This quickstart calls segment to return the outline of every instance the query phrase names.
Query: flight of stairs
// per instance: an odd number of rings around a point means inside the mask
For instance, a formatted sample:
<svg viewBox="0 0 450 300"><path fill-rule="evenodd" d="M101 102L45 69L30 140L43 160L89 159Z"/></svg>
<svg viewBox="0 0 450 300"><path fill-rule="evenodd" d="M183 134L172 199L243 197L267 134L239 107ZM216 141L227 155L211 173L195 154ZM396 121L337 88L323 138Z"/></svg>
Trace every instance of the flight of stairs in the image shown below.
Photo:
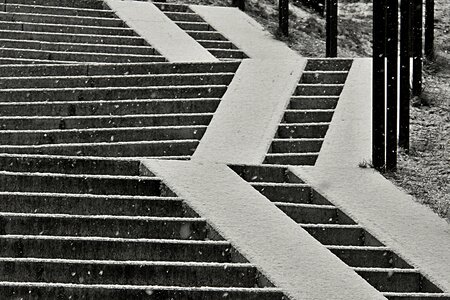
<svg viewBox="0 0 450 300"><path fill-rule="evenodd" d="M167 60L161 55L142 38L141 38L110 10L106 9L102 1L42 0L9 0L0 2L0 64L30 64L96 62L100 63L133 62L162 62Z"/></svg>
<svg viewBox="0 0 450 300"><path fill-rule="evenodd" d="M291 98L275 137L273 140L265 159L264 163L270 164L289 165L314 165L316 161L335 109L352 63L352 60L346 59L308 59L307 64L294 94Z"/></svg>
<svg viewBox="0 0 450 300"><path fill-rule="evenodd" d="M173 3L159 2L153 2L163 13L173 21L182 29L193 38L214 56L221 60L237 60L247 58L247 55L244 53L206 22L186 5Z"/></svg>
<svg viewBox="0 0 450 300"><path fill-rule="evenodd" d="M312 188L292 173L286 167L266 166L249 166L235 165L230 167L234 171L297 223L317 240L324 245L341 260L353 269L370 284L391 300L438 300L449 299L448 294L444 293L432 283L417 269L405 262L401 257L385 246L368 232Z"/></svg>

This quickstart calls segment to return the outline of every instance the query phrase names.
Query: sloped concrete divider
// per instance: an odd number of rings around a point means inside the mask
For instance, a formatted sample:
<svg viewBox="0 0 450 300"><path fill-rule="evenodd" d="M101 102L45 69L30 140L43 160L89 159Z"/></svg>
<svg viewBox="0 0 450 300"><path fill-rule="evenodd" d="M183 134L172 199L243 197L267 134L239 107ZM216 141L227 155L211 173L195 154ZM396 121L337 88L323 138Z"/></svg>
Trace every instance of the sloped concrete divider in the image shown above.
<svg viewBox="0 0 450 300"><path fill-rule="evenodd" d="M262 163L280 122L292 94L296 88L307 60L298 58L289 60L266 60L252 59L243 61L237 71L232 82L227 89L215 114L199 146L194 154L193 159L238 164L257 164Z"/></svg>
<svg viewBox="0 0 450 300"><path fill-rule="evenodd" d="M159 52L171 62L216 62L218 60L160 11L155 5L150 2L111 0L105 0L106 4L123 20L142 37L150 44L156 48Z"/></svg>
<svg viewBox="0 0 450 300"><path fill-rule="evenodd" d="M293 221L288 218L267 199L249 185L225 165L210 163L143 160L141 164L152 174L161 177L170 188L210 224L242 254L276 286L282 289L290 299L359 299L385 299L383 296Z"/></svg>

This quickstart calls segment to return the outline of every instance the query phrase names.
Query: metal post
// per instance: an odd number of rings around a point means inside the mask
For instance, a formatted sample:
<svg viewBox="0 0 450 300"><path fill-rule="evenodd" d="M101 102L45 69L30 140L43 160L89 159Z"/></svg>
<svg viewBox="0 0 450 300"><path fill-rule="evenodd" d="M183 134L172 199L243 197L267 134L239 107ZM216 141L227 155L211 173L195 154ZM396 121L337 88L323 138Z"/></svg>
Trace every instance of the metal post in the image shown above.
<svg viewBox="0 0 450 300"><path fill-rule="evenodd" d="M232 0L232 6L234 7L238 7L240 10L245 11L245 0Z"/></svg>
<svg viewBox="0 0 450 300"><path fill-rule="evenodd" d="M413 73L412 96L420 96L422 91L422 51L423 43L422 44L423 11L422 13L423 7L422 0L414 0L413 26Z"/></svg>
<svg viewBox="0 0 450 300"><path fill-rule="evenodd" d="M326 0L326 57L337 57L337 46L338 24L338 0Z"/></svg>
<svg viewBox="0 0 450 300"><path fill-rule="evenodd" d="M386 53L387 60L386 77L387 84L386 95L386 104L387 108L386 113L386 171L395 171L397 166L397 112L398 90L398 85L397 81L398 77L398 1L389 1L387 8Z"/></svg>
<svg viewBox="0 0 450 300"><path fill-rule="evenodd" d="M425 55L427 59L427 60L432 61L434 60L434 0L426 0L425 26Z"/></svg>
<svg viewBox="0 0 450 300"><path fill-rule="evenodd" d="M289 32L289 0L279 0L279 28L282 34L286 36L288 36Z"/></svg>
<svg viewBox="0 0 450 300"><path fill-rule="evenodd" d="M411 96L410 89L410 68L411 48L412 26L411 28L412 14L412 6L410 1L401 1L401 20L400 43L400 78L399 82L400 86L399 115L399 146L403 148L407 153L409 150L410 108L410 100Z"/></svg>
<svg viewBox="0 0 450 300"><path fill-rule="evenodd" d="M372 161L374 168L380 171L384 171L385 165L385 52L386 14L386 0L379 0L373 2L373 71L372 106Z"/></svg>

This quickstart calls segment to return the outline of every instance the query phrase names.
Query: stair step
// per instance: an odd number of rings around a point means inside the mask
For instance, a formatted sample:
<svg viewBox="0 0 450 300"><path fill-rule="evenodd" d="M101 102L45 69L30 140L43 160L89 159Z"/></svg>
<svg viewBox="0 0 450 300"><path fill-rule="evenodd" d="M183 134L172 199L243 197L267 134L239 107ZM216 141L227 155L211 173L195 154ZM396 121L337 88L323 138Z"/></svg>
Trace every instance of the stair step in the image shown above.
<svg viewBox="0 0 450 300"><path fill-rule="evenodd" d="M231 165L229 167L247 182L260 182L283 183L304 183L301 179L296 176L284 167L269 167L258 165L253 166L247 165Z"/></svg>
<svg viewBox="0 0 450 300"><path fill-rule="evenodd" d="M325 245L357 246L382 246L382 244L366 231L358 225L349 225L327 224L301 224L302 228L303 228L321 243Z"/></svg>
<svg viewBox="0 0 450 300"><path fill-rule="evenodd" d="M121 238L126 238L179 239L188 239L203 240L209 236L207 225L203 219L195 218L155 217L127 216L109 216L105 215L99 216L74 215L56 214L30 214L8 213L0 213L1 231L3 235L40 235L63 236L87 236Z"/></svg>
<svg viewBox="0 0 450 300"><path fill-rule="evenodd" d="M181 199L174 197L146 196L118 196L96 195L77 194L43 193L7 192L2 192L0 195L0 212L20 213L61 214L90 215L125 215L130 216L177 217L197 217L197 214L182 203Z"/></svg>
<svg viewBox="0 0 450 300"><path fill-rule="evenodd" d="M314 165L318 157L318 153L268 153L264 161L265 164L288 165Z"/></svg>
<svg viewBox="0 0 450 300"><path fill-rule="evenodd" d="M190 12L179 12L173 11L175 12L170 11L172 12L165 12L163 13L173 21L178 22L176 21L191 22L204 22L204 20L198 15L194 13Z"/></svg>
<svg viewBox="0 0 450 300"><path fill-rule="evenodd" d="M247 54L246 56L242 51L235 49L220 49L212 48L214 49L208 48L206 48L208 51L216 57L220 58L239 59L247 58Z"/></svg>
<svg viewBox="0 0 450 300"><path fill-rule="evenodd" d="M343 84L299 84L297 87L294 95L297 96L301 95L308 96L339 96L343 88Z"/></svg>
<svg viewBox="0 0 450 300"><path fill-rule="evenodd" d="M285 213L292 219L297 223L314 224L354 224L354 222L335 207L331 205L327 205L305 204L276 202L275 205Z"/></svg>
<svg viewBox="0 0 450 300"><path fill-rule="evenodd" d="M341 84L345 82L348 74L348 72L344 71L307 71L302 73L301 82L301 83L306 84Z"/></svg>
<svg viewBox="0 0 450 300"><path fill-rule="evenodd" d="M357 273L378 290L382 292L431 292L440 293L441 291L433 284L421 275L418 269L394 269L390 268L386 269L382 268L354 268Z"/></svg>
<svg viewBox="0 0 450 300"><path fill-rule="evenodd" d="M107 35L115 35L132 36L136 36L136 33L132 29L123 27L116 27L94 26L79 25L59 24L46 23L26 22L0 21L0 26L2 29L15 30L29 31L36 32L58 32L65 33L84 34Z"/></svg>
<svg viewBox="0 0 450 300"><path fill-rule="evenodd" d="M284 123L305 123L322 122L320 123L327 122L331 122L334 111L332 110L317 109L313 110L295 109L286 109L283 117Z"/></svg>
<svg viewBox="0 0 450 300"><path fill-rule="evenodd" d="M334 254L339 257L342 261L351 267L382 268L413 268L394 253L385 247L350 246L328 246L327 248Z"/></svg>
<svg viewBox="0 0 450 300"><path fill-rule="evenodd" d="M96 299L105 298L113 300L132 299L147 299L150 295L157 299L185 299L214 300L223 299L225 294L227 299L238 300L287 300L288 298L283 295L280 289L274 288L260 288L214 287L187 287L155 286L147 285L143 286L129 285L98 285L68 284L58 283L54 284L46 283L24 283L0 282L0 294L5 295L13 295L19 297L52 298L58 298L69 299L73 298L80 299Z"/></svg>
<svg viewBox="0 0 450 300"><path fill-rule="evenodd" d="M0 269L5 270L0 274L1 281L17 280L21 282L33 281L44 282L54 282L96 284L127 284L146 285L150 284L159 285L194 286L254 287L258 274L257 270L252 265L244 263L206 263L184 262L154 262L132 261L125 262L107 261L60 260L52 259L36 259L0 258Z"/></svg>
<svg viewBox="0 0 450 300"><path fill-rule="evenodd" d="M0 83L0 88L6 89L27 88L58 88L81 87L123 87L132 86L136 87L141 86L158 86L193 85L228 85L234 77L233 73L190 73L186 74L165 74L133 75L74 76L59 76L19 77L4 77ZM144 59L149 59L149 56L116 56L119 57L141 57Z"/></svg>
<svg viewBox="0 0 450 300"><path fill-rule="evenodd" d="M140 162L136 160L133 161L129 160L93 159L78 158L30 155L20 155L0 154L0 169L3 171L26 172L56 173L77 174L100 175L112 175L135 176L140 175Z"/></svg>
<svg viewBox="0 0 450 300"><path fill-rule="evenodd" d="M16 4L11 4L5 3L5 12L16 13L23 13L46 14L50 14L70 16L98 17L105 18L117 18L113 11L109 10L102 10L82 8L75 8L56 6L42 6L38 5Z"/></svg>
<svg viewBox="0 0 450 300"><path fill-rule="evenodd" d="M302 138L298 139L275 139L273 140L270 148L269 153L306 153L319 152L323 143L323 139L319 138Z"/></svg>
<svg viewBox="0 0 450 300"><path fill-rule="evenodd" d="M32 4L36 5L45 6L59 6L66 7L81 8L100 9L104 9L103 2L104 1L96 0L42 0L32 0ZM7 3L12 4L30 4L30 0L8 0Z"/></svg>
<svg viewBox="0 0 450 300"><path fill-rule="evenodd" d="M49 60L37 59L17 58L12 58L0 57L0 65L14 65L14 66L31 64L35 65L44 64L60 64L77 63L75 62L65 61Z"/></svg>
<svg viewBox="0 0 450 300"><path fill-rule="evenodd" d="M165 12L191 12L192 14L192 10L188 7L188 5L174 3L160 2L151 2L161 10Z"/></svg>
<svg viewBox="0 0 450 300"><path fill-rule="evenodd" d="M159 115L168 114L195 113L207 113L214 112L220 103L220 99L207 98L201 99L170 99L148 100L94 101L90 101L44 102L0 103L0 114L4 116L53 116L62 118L66 116L100 116L102 115L123 116L134 114L161 114Z"/></svg>
<svg viewBox="0 0 450 300"><path fill-rule="evenodd" d="M306 64L305 71L348 71L350 68L352 64L353 60L351 59L308 59L307 66Z"/></svg>
<svg viewBox="0 0 450 300"><path fill-rule="evenodd" d="M383 294L387 299L392 300L450 300L450 294L448 293L402 293L388 292L384 292Z"/></svg>
<svg viewBox="0 0 450 300"><path fill-rule="evenodd" d="M148 87L122 87L78 88L59 88L37 89L27 88L29 89L8 89L0 90L0 98L2 102L50 101L69 101L96 100L147 99L160 99L167 98L171 99L182 98L197 98L201 97L218 98L222 97L228 87L224 85L203 85L201 86L170 86Z"/></svg>
<svg viewBox="0 0 450 300"><path fill-rule="evenodd" d="M329 124L330 123L281 123L278 128L277 134L277 138L323 138L327 131Z"/></svg>
<svg viewBox="0 0 450 300"><path fill-rule="evenodd" d="M292 96L288 108L289 109L333 109L336 107L339 97L331 96L325 97L315 96Z"/></svg>
<svg viewBox="0 0 450 300"><path fill-rule="evenodd" d="M14 130L0 131L0 145L36 145L53 144L76 143L98 143L119 142L142 141L197 139L201 139L206 130L206 126L198 125L196 126L168 126L146 127L113 128L65 129L41 130Z"/></svg>
<svg viewBox="0 0 450 300"><path fill-rule="evenodd" d="M198 140L174 140L170 141L121 142L107 143L101 143L59 144L31 146L0 146L0 153L33 154L59 155L68 156L112 157L120 157L134 159L154 158L159 159L163 156L171 156L169 157L180 156L185 157L193 154L199 142Z"/></svg>
<svg viewBox="0 0 450 300"><path fill-rule="evenodd" d="M305 203L312 203L311 194L311 189L308 185L300 183L285 183L251 182L251 186L257 190L268 199L273 202Z"/></svg>
<svg viewBox="0 0 450 300"><path fill-rule="evenodd" d="M229 242L221 241L170 240L152 239L134 239L112 238L84 237L42 236L2 236L0 239L0 257L31 257L36 258L90 260L105 260L126 261L130 260L151 261L208 262L217 262L221 263L232 262L246 262L231 246Z"/></svg>
<svg viewBox="0 0 450 300"><path fill-rule="evenodd" d="M226 38L218 32L214 31L193 31L187 30L186 33L196 40L212 40L216 41L217 40L221 40L226 41Z"/></svg>
<svg viewBox="0 0 450 300"><path fill-rule="evenodd" d="M24 77L37 76L41 77L46 76L78 76L82 75L87 76L112 75L137 75L142 74L146 75L151 74L172 74L195 73L222 73L235 72L239 66L239 62L216 62L214 63L198 63L194 64L190 63L131 63L109 64L85 65L55 65L35 66L31 65L25 66L0 66L0 77Z"/></svg>
<svg viewBox="0 0 450 300"><path fill-rule="evenodd" d="M70 61L75 62L75 61L84 63L91 62L112 63L125 62L123 61L132 62L164 62L165 58L159 55L145 55L123 54L119 54L80 52L51 51L41 50L35 50L7 48L0 48L0 56L5 58L6 57L24 59L35 59L53 61L51 60L62 61Z"/></svg>
<svg viewBox="0 0 450 300"><path fill-rule="evenodd" d="M212 30L211 26L208 23L204 22L176 22L176 23L180 28L184 30L199 31L205 31Z"/></svg>
<svg viewBox="0 0 450 300"><path fill-rule="evenodd" d="M50 42L82 43L91 44L105 44L116 45L120 44L129 45L135 45L140 46L145 45L144 41L141 37L127 36L105 35L79 34L57 33L25 31L9 30L0 30L0 39L13 39L32 40L36 40Z"/></svg>
<svg viewBox="0 0 450 300"><path fill-rule="evenodd" d="M197 42L207 49L233 49L237 50L237 49L231 42L224 40L205 40L197 39Z"/></svg>
<svg viewBox="0 0 450 300"><path fill-rule="evenodd" d="M0 117L0 130L31 130L38 128L41 130L66 129L80 129L134 127L175 126L204 125L208 125L212 117L212 113L203 113L198 114L184 114L136 115L114 116L106 115L79 117L30 117L26 119L22 117Z"/></svg>
<svg viewBox="0 0 450 300"><path fill-rule="evenodd" d="M0 171L1 191L8 192L40 192L57 193L63 191L66 193L106 195L128 195L151 196L165 196L161 193L166 187L158 178L148 177L139 178L134 176L113 176L99 175L77 174L39 173L12 172Z"/></svg>

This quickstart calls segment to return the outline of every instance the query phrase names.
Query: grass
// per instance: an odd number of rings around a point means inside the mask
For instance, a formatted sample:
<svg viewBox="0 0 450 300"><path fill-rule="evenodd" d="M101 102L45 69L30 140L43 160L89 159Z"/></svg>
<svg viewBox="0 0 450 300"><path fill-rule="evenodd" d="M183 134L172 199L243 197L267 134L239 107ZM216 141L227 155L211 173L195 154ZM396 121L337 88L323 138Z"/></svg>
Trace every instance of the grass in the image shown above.
<svg viewBox="0 0 450 300"><path fill-rule="evenodd" d="M435 37L436 61L426 63L424 69L424 88L422 96L411 100L411 128L410 141L411 147L409 153L399 151L397 172L385 174L386 177L408 193L414 196L417 201L427 205L442 217L450 218L450 156L449 152L450 130L450 18L450 7L447 0L435 0ZM290 47L305 57L323 57L325 53L325 20L312 11L304 7L290 6L290 37L283 37L278 31L277 0L246 0L246 13L255 19L277 38L283 41ZM364 57L371 56L372 50L372 4L365 0L359 2L342 0L339 4L339 17L338 56L343 57ZM230 6L231 0L171 0L180 3ZM370 167L370 162L361 162L360 167Z"/></svg>

